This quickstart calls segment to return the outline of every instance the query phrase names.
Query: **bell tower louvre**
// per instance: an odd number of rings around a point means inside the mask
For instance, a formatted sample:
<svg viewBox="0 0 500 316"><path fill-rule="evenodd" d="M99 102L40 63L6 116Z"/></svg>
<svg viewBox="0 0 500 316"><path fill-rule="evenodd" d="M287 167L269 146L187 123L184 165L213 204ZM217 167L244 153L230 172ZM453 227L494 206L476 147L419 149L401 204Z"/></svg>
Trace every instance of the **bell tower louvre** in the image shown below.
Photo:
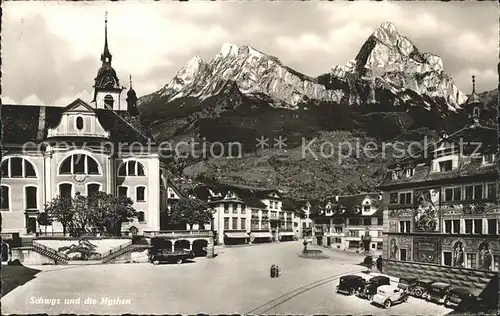
<svg viewBox="0 0 500 316"><path fill-rule="evenodd" d="M121 93L124 88L120 87L119 81L116 72L112 66L112 56L109 49L108 42L107 13L106 11L105 19L104 42L104 49L100 59L101 59L102 64L94 81L94 97L92 101L98 109L106 109L118 111L127 111L127 105L120 102L120 97Z"/></svg>

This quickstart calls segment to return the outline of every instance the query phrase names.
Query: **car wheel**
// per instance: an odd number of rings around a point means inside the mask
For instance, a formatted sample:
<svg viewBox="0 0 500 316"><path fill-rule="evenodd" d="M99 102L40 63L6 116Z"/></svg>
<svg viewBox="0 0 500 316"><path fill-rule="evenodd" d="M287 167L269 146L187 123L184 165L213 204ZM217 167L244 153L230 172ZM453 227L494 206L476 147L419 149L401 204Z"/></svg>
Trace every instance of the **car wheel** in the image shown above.
<svg viewBox="0 0 500 316"><path fill-rule="evenodd" d="M354 295L356 292L357 291L353 288L351 288L350 291L350 295Z"/></svg>
<svg viewBox="0 0 500 316"><path fill-rule="evenodd" d="M371 301L372 300L374 295L373 294L369 294L367 297L369 301L370 300Z"/></svg>
<svg viewBox="0 0 500 316"><path fill-rule="evenodd" d="M418 289L417 288L414 292L414 295L417 297L421 297L423 293L422 294L422 290Z"/></svg>
<svg viewBox="0 0 500 316"><path fill-rule="evenodd" d="M390 300L386 300L384 303L384 308L388 309L389 308L391 307L392 303Z"/></svg>
<svg viewBox="0 0 500 316"><path fill-rule="evenodd" d="M404 296L403 301L404 302L406 303L408 300L408 296Z"/></svg>
<svg viewBox="0 0 500 316"><path fill-rule="evenodd" d="M157 260L153 261L154 266L155 265L158 265L160 263L158 262L160 261Z"/></svg>
<svg viewBox="0 0 500 316"><path fill-rule="evenodd" d="M443 304L445 305L443 306L448 306L449 302L449 300L447 299L445 299Z"/></svg>
<svg viewBox="0 0 500 316"><path fill-rule="evenodd" d="M182 259L178 259L176 262L178 264L180 264L184 261Z"/></svg>

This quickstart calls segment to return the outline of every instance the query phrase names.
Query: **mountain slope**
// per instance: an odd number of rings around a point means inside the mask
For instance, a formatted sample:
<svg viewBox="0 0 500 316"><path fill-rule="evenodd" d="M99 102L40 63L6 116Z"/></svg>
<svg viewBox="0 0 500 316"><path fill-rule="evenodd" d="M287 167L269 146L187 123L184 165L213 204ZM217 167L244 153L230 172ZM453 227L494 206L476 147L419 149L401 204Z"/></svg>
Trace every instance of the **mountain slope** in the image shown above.
<svg viewBox="0 0 500 316"><path fill-rule="evenodd" d="M285 187L292 194L303 196L323 194L333 190L341 193L372 189L383 174L384 165L392 159L392 154L379 152L373 157L366 157L363 153L340 161L337 154L329 157L303 157L302 146L314 138L340 151L344 142L365 144L370 141L378 143L384 140L423 141L423 136L436 137L435 130L452 129L463 124L460 107L468 97L456 87L451 78L444 70L443 61L438 56L419 52L410 40L400 35L392 24L384 23L371 34L354 59L342 66L335 66L328 72L316 78L302 74L286 66L276 57L267 55L249 46L224 45L219 53L207 62L198 57L193 58L162 89L140 98L139 107L142 116L149 123L155 138L160 141L196 143L201 141L207 143L207 147L195 149L187 158L176 157L166 161L170 168L190 177L214 177L222 181L244 184ZM214 155L227 156L227 143L237 142L242 145L242 157L233 159L213 158ZM265 137L270 141L266 149L258 148L257 138ZM225 144L217 153L209 151L210 145L219 142ZM276 148L274 139L286 138L286 148Z"/></svg>

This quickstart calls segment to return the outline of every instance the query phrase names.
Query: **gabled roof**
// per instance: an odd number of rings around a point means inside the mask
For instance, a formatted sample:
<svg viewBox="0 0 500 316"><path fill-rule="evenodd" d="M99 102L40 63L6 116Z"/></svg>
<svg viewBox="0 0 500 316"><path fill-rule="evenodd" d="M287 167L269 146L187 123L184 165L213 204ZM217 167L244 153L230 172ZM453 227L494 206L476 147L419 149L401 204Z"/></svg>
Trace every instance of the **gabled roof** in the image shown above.
<svg viewBox="0 0 500 316"><path fill-rule="evenodd" d="M237 195L238 198L249 207L259 208L264 209L268 206L259 199L259 193L264 192L271 192L275 190L256 188L252 188L241 186L230 185L224 184L216 185L212 185L202 184L204 185L199 185L194 188L190 190L190 193L195 195L198 198L205 201L211 200L211 202L224 201L224 197L228 191L230 191ZM214 199L210 191L216 194L220 194L220 197Z"/></svg>
<svg viewBox="0 0 500 316"><path fill-rule="evenodd" d="M180 198L184 198L185 196L185 194L181 192L178 188L171 180L172 179L167 179L167 186L173 190ZM168 196L167 198L169 198Z"/></svg>
<svg viewBox="0 0 500 316"><path fill-rule="evenodd" d="M86 103L78 99L66 107L27 105L1 105L1 116L3 128L2 142L5 144L23 144L29 142L41 142L46 140L48 129L56 127L59 123L64 112L70 109L77 104L87 108ZM132 116L126 111L116 111L101 109L90 108L96 115L104 129L110 132L110 140L113 142L126 142L130 143L135 142L147 143L148 139L153 139L149 130L141 121L138 116Z"/></svg>
<svg viewBox="0 0 500 316"><path fill-rule="evenodd" d="M326 217L378 217L382 216L382 213L378 211L381 210L381 202L380 197L378 193L362 193L362 194L339 196L337 201L337 197L329 197L324 199L319 203L318 207L319 211L323 213L319 216L325 216L328 205L331 207L332 215ZM377 208L377 210L374 214L368 215L362 215L362 202L367 198L371 200L371 206ZM356 208L360 208L360 212L356 212Z"/></svg>

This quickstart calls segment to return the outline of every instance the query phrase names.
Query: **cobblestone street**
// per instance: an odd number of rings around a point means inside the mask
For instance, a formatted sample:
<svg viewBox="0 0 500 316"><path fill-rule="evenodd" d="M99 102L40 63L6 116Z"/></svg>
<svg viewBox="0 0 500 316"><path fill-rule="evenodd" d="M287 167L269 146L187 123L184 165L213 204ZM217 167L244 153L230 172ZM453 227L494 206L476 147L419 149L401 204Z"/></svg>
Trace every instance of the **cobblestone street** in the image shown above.
<svg viewBox="0 0 500 316"><path fill-rule="evenodd" d="M150 314L180 313L189 314L202 312L211 314L224 313L282 314L287 313L310 314L314 313L343 314L404 314L411 310L411 314L439 315L449 311L441 306L410 298L408 303L395 306L388 310L381 309L356 297L348 297L332 292L338 282L338 276L351 273L360 273L363 268L357 264L364 258L360 255L338 251L327 251L331 259L320 260L304 259L297 256L303 247L299 241L275 244L263 244L250 246L217 249L218 255L215 259L197 258L195 262L178 265L118 264L79 266L36 266L42 270L31 282L17 288L2 298L2 314L46 313L51 314L69 313L86 314L114 314L127 313ZM283 270L280 279L270 279L269 266L276 263Z"/></svg>

